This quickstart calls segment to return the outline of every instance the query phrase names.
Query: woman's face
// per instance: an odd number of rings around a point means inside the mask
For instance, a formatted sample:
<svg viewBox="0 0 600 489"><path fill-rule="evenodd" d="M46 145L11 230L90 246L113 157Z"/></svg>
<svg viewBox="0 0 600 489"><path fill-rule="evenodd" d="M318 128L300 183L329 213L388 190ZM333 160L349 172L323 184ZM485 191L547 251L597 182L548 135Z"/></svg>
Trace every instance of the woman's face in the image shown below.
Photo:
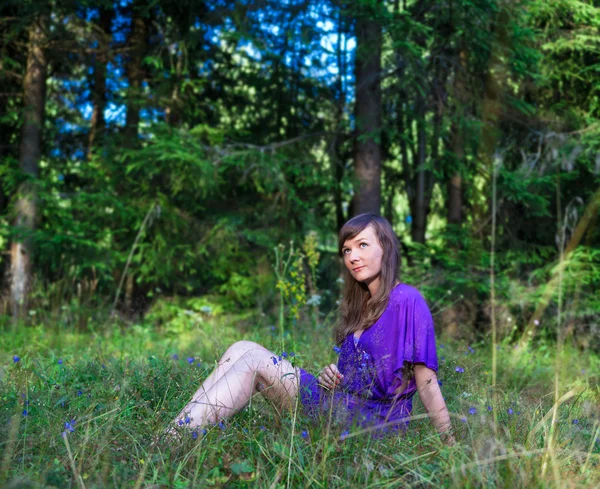
<svg viewBox="0 0 600 489"><path fill-rule="evenodd" d="M351 274L357 281L364 282L368 287L372 296L378 288L382 264L383 250L379 243L372 225L369 225L355 237L344 242L342 250L345 265Z"/></svg>

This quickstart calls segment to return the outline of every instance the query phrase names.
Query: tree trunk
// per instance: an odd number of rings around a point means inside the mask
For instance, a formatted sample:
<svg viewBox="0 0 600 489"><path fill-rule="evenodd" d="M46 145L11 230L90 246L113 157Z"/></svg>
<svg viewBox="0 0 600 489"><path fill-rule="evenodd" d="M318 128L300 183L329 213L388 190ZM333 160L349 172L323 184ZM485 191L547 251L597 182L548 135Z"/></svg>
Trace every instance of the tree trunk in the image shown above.
<svg viewBox="0 0 600 489"><path fill-rule="evenodd" d="M136 147L138 140L139 114L141 103L141 87L144 76L144 72L142 64L146 49L146 25L144 19L141 14L138 2L134 2L133 8L131 33L128 40L129 58L127 65L127 73L129 84L127 99L127 103L126 126L124 131L125 143L130 147Z"/></svg>
<svg viewBox="0 0 600 489"><path fill-rule="evenodd" d="M38 166L41 153L42 135L46 93L47 59L43 48L46 27L44 18L40 18L30 26L29 36L27 65L23 85L24 97L23 125L21 134L20 157L20 166L22 171L33 178L37 178L39 174ZM32 277L32 233L35 228L36 220L36 194L34 186L31 182L26 182L20 186L16 209L16 216L14 225L22 231L21 237L11 243L11 254L10 283L11 291L10 298L15 321L27 307L27 297L31 287Z"/></svg>
<svg viewBox="0 0 600 489"><path fill-rule="evenodd" d="M334 130L334 138L329 152L335 185L334 192L334 202L335 206L337 231L339 231L346 221L343 206L343 199L342 182L344 174L344 160L341 156L342 136L341 134L343 117L346 100L346 93L344 87L344 81L346 74L344 60L346 56L345 42L346 30L344 29L345 23L345 19L343 13L343 5L339 5L338 32L338 37L336 49L338 68L338 74L336 80L337 101Z"/></svg>
<svg viewBox="0 0 600 489"><path fill-rule="evenodd" d="M357 19L356 32L356 43L357 41L355 68L356 90L356 101L355 110L356 132L355 155L354 162L355 174L358 181L358 189L353 202L353 214L368 213L380 214L381 200L381 149L380 144L382 111L381 106L381 52L382 36L380 24L371 18L362 15Z"/></svg>
<svg viewBox="0 0 600 489"><path fill-rule="evenodd" d="M90 158L96 143L103 138L106 125L104 114L107 100L106 93L106 80L109 46L112 35L111 30L114 13L114 9L108 9L101 6L100 11L98 43L98 48L97 53L93 61L94 80L93 87L93 109L90 129L88 141L88 159Z"/></svg>
<svg viewBox="0 0 600 489"><path fill-rule="evenodd" d="M465 164L464 139L464 130L465 112L468 102L466 91L465 74L466 76L466 55L464 50L461 50L458 56L454 78L454 95L456 102L456 109L455 119L452 125L452 135L451 146L456 162L456 170L451 175L448 182L447 197L447 224L458 225L462 224L462 204L463 186L462 175L460 170Z"/></svg>
<svg viewBox="0 0 600 489"><path fill-rule="evenodd" d="M417 97L417 150L415 196L412 207L412 211L413 217L412 222L411 235L414 242L421 243L425 243L425 237L427 213L427 189L428 173L425 168L426 160L426 139L425 116L425 99L420 93Z"/></svg>

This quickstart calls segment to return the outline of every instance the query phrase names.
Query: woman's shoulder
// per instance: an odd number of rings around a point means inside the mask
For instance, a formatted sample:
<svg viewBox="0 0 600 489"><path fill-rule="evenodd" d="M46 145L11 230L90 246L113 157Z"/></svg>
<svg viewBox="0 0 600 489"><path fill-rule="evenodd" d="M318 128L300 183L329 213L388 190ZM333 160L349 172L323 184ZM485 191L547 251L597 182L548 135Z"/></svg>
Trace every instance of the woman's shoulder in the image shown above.
<svg viewBox="0 0 600 489"><path fill-rule="evenodd" d="M424 297L419 290L415 287L405 283L400 283L391 292L389 301L390 305L399 306L405 304L409 302L419 301L425 301Z"/></svg>

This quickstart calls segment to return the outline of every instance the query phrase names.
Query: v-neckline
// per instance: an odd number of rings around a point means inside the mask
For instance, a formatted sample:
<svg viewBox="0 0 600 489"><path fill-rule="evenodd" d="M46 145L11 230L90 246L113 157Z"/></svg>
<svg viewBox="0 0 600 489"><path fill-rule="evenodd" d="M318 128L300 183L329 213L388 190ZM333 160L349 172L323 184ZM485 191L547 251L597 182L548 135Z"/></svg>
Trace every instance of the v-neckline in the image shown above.
<svg viewBox="0 0 600 489"><path fill-rule="evenodd" d="M381 317L381 315L374 324L368 328L362 330L360 336L356 337L355 332L352 333L353 339L353 343L356 348L358 347L358 344L362 338L362 337L366 331L367 331L377 324L377 323ZM395 289L403 283L399 282L393 287L391 293L390 291L390 296ZM382 313L382 316L385 311L385 309Z"/></svg>

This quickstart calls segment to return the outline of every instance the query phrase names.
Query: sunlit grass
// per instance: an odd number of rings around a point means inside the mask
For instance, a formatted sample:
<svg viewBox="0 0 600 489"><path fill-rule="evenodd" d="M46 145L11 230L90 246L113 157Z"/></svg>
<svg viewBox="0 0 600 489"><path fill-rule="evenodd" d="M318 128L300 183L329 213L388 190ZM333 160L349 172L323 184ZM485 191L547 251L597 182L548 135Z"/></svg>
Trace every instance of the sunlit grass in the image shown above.
<svg viewBox="0 0 600 489"><path fill-rule="evenodd" d="M379 439L366 430L342 433L341 428L329 424L326 416L316 424L297 412L278 415L261 399L256 399L246 411L207 432L182 430L183 443L153 443L208 373L219 352L235 339L252 339L276 350L282 339L267 318L214 315L206 314L178 323L100 326L93 332L62 331L57 324L6 331L0 338L0 486L22 487L368 487L594 487L600 483L600 420L599 357L564 347L560 387L563 398L558 409L554 455L549 458L547 446L554 396L554 347L540 343L530 349L502 344L498 350L498 388L491 392L491 345L438 341L441 387L452 416L458 444L448 448L440 442L415 395L414 419L406 436ZM336 360L327 326L299 325L285 338L286 348L295 353L296 363L309 370ZM498 424L494 426L492 409L496 409ZM543 461L551 465L542 476Z"/></svg>

